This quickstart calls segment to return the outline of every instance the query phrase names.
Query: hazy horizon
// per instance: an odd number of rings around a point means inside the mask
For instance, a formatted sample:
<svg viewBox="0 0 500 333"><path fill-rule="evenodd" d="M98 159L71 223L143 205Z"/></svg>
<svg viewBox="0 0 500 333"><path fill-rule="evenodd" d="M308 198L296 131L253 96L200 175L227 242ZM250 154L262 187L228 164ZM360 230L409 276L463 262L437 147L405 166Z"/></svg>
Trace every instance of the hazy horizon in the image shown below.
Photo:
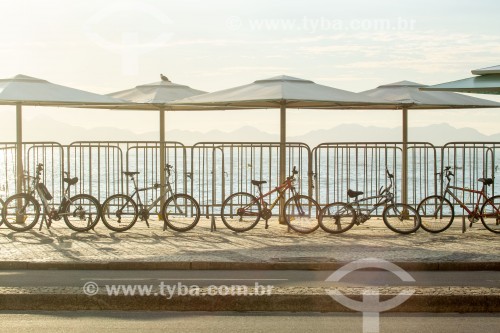
<svg viewBox="0 0 500 333"><path fill-rule="evenodd" d="M99 126L87 128L62 122L46 116L38 116L24 122L24 141L54 141L63 144L68 144L75 141L158 141L158 131L134 131L134 129L122 129L110 126ZM293 135L287 136L287 141L301 142L314 146L320 143L329 142L382 141L401 141L402 126L390 127L368 126L351 123L344 123L325 129L313 129L300 135ZM204 131L193 130L173 129L166 132L166 141L178 141L187 145L205 141L229 141L233 142L252 141L279 142L279 132L270 132L248 125L242 125L241 127L229 129L212 129ZM470 127L456 128L445 123L422 126L409 126L409 140L415 142L428 142L438 145L453 141L500 141L500 129L496 134L489 135ZM15 128L9 128L4 132L0 132L0 141L14 141Z"/></svg>

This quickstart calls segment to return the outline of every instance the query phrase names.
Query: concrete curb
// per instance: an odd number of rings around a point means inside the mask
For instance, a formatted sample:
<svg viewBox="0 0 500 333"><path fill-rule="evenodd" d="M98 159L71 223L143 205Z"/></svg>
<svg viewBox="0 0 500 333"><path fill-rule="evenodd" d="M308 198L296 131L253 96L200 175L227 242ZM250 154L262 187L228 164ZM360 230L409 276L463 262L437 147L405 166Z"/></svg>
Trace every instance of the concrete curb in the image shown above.
<svg viewBox="0 0 500 333"><path fill-rule="evenodd" d="M97 295L92 297L81 294L0 294L0 310L33 310L56 311L89 310L108 310L131 311L137 310L148 311L275 311L298 312L354 312L325 295L281 295L259 296L214 296L210 297L182 296L176 296L170 299L162 297L118 296ZM488 312L500 312L500 295L413 295L408 301L386 312L457 312L461 313ZM361 300L361 295L345 295L355 300ZM393 298L387 295L382 295L381 300Z"/></svg>
<svg viewBox="0 0 500 333"><path fill-rule="evenodd" d="M99 262L40 262L4 261L0 263L0 270L313 270L324 271L337 270L348 262L278 262L203 262L199 261L185 262L149 262L133 261ZM393 262L406 271L500 271L500 262Z"/></svg>

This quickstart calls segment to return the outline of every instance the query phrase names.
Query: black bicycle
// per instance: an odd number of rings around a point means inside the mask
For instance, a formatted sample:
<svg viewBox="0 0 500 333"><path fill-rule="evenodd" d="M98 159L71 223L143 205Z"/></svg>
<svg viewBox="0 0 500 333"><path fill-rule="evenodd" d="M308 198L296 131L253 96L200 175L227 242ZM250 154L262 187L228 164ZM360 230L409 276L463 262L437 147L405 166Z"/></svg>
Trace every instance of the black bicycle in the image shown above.
<svg viewBox="0 0 500 333"><path fill-rule="evenodd" d="M67 185L60 206L56 209L51 202L53 197L41 180L41 176L43 169L43 164L38 164L36 168L34 177L26 176L26 178L32 180L27 193L18 193L6 199L2 212L2 218L6 225L12 230L21 232L29 230L33 228L39 220L41 213L41 209L40 204L35 197L36 193L41 200L43 208L43 217L49 229L53 221L57 221L62 218L70 229L79 232L87 231L93 228L99 221L101 209L99 202L95 197L85 194L79 194L69 198L69 191L71 186L78 183L78 177L70 178L65 176L63 180ZM41 230L43 223L43 219L39 229Z"/></svg>
<svg viewBox="0 0 500 333"><path fill-rule="evenodd" d="M187 194L174 194L169 180L173 167L167 163L165 170L167 177L167 182L164 186L166 189L165 193L161 195L148 206L143 205L139 192L161 188L161 184L154 184L153 186L139 189L135 177L140 172L122 172L125 176L130 177L134 187L134 191L130 196L123 194L117 194L110 197L103 203L102 216L103 223L111 230L119 232L125 231L131 228L139 218L149 226L149 219L152 211L162 199L167 199L161 208L160 215L164 222L164 231L167 226L176 231L182 232L190 230L195 227L201 216L198 202L191 196ZM136 196L138 204L133 200Z"/></svg>
<svg viewBox="0 0 500 333"><path fill-rule="evenodd" d="M393 184L393 180L394 176L386 169L386 173L390 183L384 188L382 185L377 195L359 199L363 192L348 190L347 194L353 201L349 203L339 202L332 203L324 207L321 212L319 218L319 224L323 230L330 233L337 234L345 232L352 228L355 224L359 225L365 222L371 218L371 214L380 207L385 207L382 213L382 217L385 224L389 229L397 233L404 234L409 234L417 231L421 224L421 219L416 209L406 204L394 202L394 195L391 191ZM371 200L376 200L375 205L368 204Z"/></svg>

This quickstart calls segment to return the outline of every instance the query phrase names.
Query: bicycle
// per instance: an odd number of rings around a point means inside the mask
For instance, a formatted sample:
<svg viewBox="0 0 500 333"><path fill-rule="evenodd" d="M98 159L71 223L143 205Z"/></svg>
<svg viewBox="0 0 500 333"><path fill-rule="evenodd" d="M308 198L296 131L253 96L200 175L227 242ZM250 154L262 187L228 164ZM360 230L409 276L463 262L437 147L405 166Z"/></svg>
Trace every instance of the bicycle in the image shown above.
<svg viewBox="0 0 500 333"><path fill-rule="evenodd" d="M70 229L79 232L89 231L98 223L100 216L100 205L97 199L92 196L85 194L79 194L69 198L69 191L71 186L75 185L78 181L78 177L70 178L67 172L63 180L67 185L63 193L63 198L57 210L51 202L53 197L41 180L41 176L43 169L43 164L38 164L36 168L34 178L26 174L26 180L32 179L31 186L29 186L27 193L18 193L6 199L2 213L2 217L5 223L10 229L20 232L30 230L35 226L39 219L41 211L40 203L35 197L36 193L41 200L43 211L43 217L39 229L41 230L44 219L49 229L53 221L58 221L62 218Z"/></svg>
<svg viewBox="0 0 500 333"><path fill-rule="evenodd" d="M167 199L161 208L160 215L164 222L164 231L167 226L176 231L182 232L190 230L195 227L201 217L199 203L191 196L187 194L174 194L169 180L173 166L167 164L165 168L167 175L167 182L164 186L166 189L165 193L161 195L148 206L144 205L140 197L139 193L149 190L161 188L161 184L154 184L153 186L139 189L135 177L140 172L132 172L126 171L122 173L131 179L134 187L134 191L130 196L123 194L117 194L107 198L103 204L102 215L103 222L111 231L122 232L128 230L135 224L138 218L143 221L149 226L148 220L151 214L151 210L163 199ZM133 197L137 197L138 204L134 201Z"/></svg>
<svg viewBox="0 0 500 333"><path fill-rule="evenodd" d="M365 222L371 218L371 214L381 206L385 206L382 216L385 225L394 232L402 234L409 234L417 231L421 223L420 217L415 209L409 205L394 202L394 195L391 191L394 176L387 170L385 170L390 182L389 186L381 186L377 195L359 199L358 197L365 193L358 191L348 190L347 194L349 198L354 199L352 203L336 202L332 203L324 207L321 212L319 218L319 224L324 231L334 234L339 234L347 231L355 225L359 225ZM373 207L369 208L362 208L363 203L372 200L377 200Z"/></svg>
<svg viewBox="0 0 500 333"><path fill-rule="evenodd" d="M422 218L422 228L427 231L433 233L438 233L447 230L453 222L455 216L454 205L445 197L448 193L459 205L463 209L468 213L469 227L474 223L480 220L486 229L495 233L500 233L500 196L495 196L488 198L485 187L493 185L493 178L480 178L477 180L483 184L480 191L450 185L451 179L454 175L450 166L446 166L443 173L436 173L441 177L441 185L444 180L443 175L447 179L447 183L441 195L428 196L421 201L418 207L418 211ZM457 190L477 194L477 201L471 211L451 190ZM481 201L484 201L483 205L479 209Z"/></svg>
<svg viewBox="0 0 500 333"><path fill-rule="evenodd" d="M262 185L268 183L264 181L251 180L251 184L257 187L259 194L258 198L248 192L240 192L230 195L223 203L221 209L221 217L223 222L228 229L237 232L244 232L250 230L255 227L261 218L265 220L265 228L268 229L268 222L272 215L272 210L278 203L280 199L285 198L285 193L288 189L292 195L284 204L283 211L286 221L290 229L300 233L310 233L316 230L319 226L317 220L319 210L319 206L313 198L307 196L298 194L294 186L295 176L298 172L294 166L291 175L280 185L274 189L264 194L262 192ZM279 193L277 197L270 205L263 199L276 192Z"/></svg>

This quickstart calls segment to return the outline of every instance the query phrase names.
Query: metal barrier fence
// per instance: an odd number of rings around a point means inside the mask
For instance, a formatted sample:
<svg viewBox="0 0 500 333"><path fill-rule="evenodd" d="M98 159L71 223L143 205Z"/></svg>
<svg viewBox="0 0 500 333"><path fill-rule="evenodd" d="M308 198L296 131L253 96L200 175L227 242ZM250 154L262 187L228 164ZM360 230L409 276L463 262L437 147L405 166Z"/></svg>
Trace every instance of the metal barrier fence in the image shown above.
<svg viewBox="0 0 500 333"><path fill-rule="evenodd" d="M393 190L397 201L401 201L402 195L402 144L394 142L365 142L361 143L323 143L314 148L315 197L320 205L338 201L348 202L347 193L348 189L364 192L366 196L377 195L381 186L387 186L388 182L386 170L394 175L394 186ZM408 143L408 203L416 205L426 196L435 192L435 176L437 168L437 150L431 143Z"/></svg>
<svg viewBox="0 0 500 333"><path fill-rule="evenodd" d="M499 168L500 164L500 154L498 152L500 148L500 143L490 142L453 142L445 144L442 148L442 167L450 166L454 175L452 182L452 186L463 187L478 190L482 188L482 183L478 182L478 178L495 178L496 173L500 172ZM471 205L477 203L477 196L468 192L460 191L455 191L458 198L465 203ZM488 196L492 196L496 194L500 194L500 182L495 182L491 187L486 187ZM455 202L451 200L457 215L467 215L467 213ZM438 186L439 194L442 190L442 183L438 180Z"/></svg>
<svg viewBox="0 0 500 333"><path fill-rule="evenodd" d="M80 180L76 189L81 193L87 193L93 195L102 202L111 195L119 193L132 193L133 188L129 178L123 175L122 171L137 171L141 173L136 178L140 188L147 187L160 182L160 173L165 171L159 164L159 154L160 146L158 142L145 141L133 142L116 141L112 142L82 142L73 142L67 148L67 168L72 176L78 176ZM167 142L165 147L166 153L166 162L174 166L175 171L171 178L174 191L180 193L184 192L188 189L186 173L187 155L185 146L177 142ZM143 198L144 202L148 202L160 195L160 189L145 191Z"/></svg>
<svg viewBox="0 0 500 333"><path fill-rule="evenodd" d="M139 171L139 187L145 187L158 183L163 169L159 164L159 143L152 141L127 142L121 141L108 142L86 141L63 146L55 142L32 142L23 144L24 167L31 176L37 163L45 163L44 180L48 188L54 195L56 201L60 199L63 186L62 175L65 170L81 179L73 191L94 195L102 202L109 196L116 193L130 193L132 187L128 178L123 176L122 171ZM186 147L178 142L166 142L166 161L176 169L170 180L175 193L191 193L199 202L204 215L218 215L223 200L233 192L243 191L255 194L256 188L250 184L252 179L267 180L262 191L269 191L279 184L279 143L267 142L205 142ZM299 172L297 185L299 192L313 196L322 205L336 201L348 201L346 193L349 188L362 191L369 195L375 194L386 183L385 168L395 175L395 188L396 200L401 200L401 180L402 142L366 142L362 143L323 143L311 150L305 143L287 143L287 174L297 165ZM425 196L440 192L440 183L435 174L448 164L453 167L456 175L454 185L478 189L480 185L476 179L482 177L494 177L499 170L500 158L497 153L500 143L490 142L454 142L438 148L429 143L408 143L408 202L416 206ZM16 157L15 142L0 143L0 200L16 193L15 183ZM147 202L159 195L159 190L152 190L144 194L143 201ZM490 195L500 192L500 183L497 182L490 190ZM471 198L464 195L461 199L471 202Z"/></svg>
<svg viewBox="0 0 500 333"><path fill-rule="evenodd" d="M251 180L264 180L268 182L262 186L262 191L267 192L279 185L279 143L244 142L238 143L216 142L196 143L191 149L191 168L193 177L191 194L196 198L206 215L219 215L220 207L226 197L233 193L240 192L248 192L255 195L257 188L251 184ZM287 143L287 175L295 165L299 171L297 184L298 192L312 194L312 185L310 180L311 168L311 152L308 146L302 143ZM277 207L274 214L278 214ZM273 196L268 200L274 200Z"/></svg>
<svg viewBox="0 0 500 333"><path fill-rule="evenodd" d="M49 190L55 197L59 197L62 193L63 185L61 176L65 170L64 165L65 156L63 146L55 142L23 142L23 157L25 173L30 176L34 176L34 172L38 163L43 163L45 166L45 171L42 175L42 179ZM16 176L17 158L16 143L12 142L0 143L0 198L3 199L20 191L16 186ZM29 185L27 181L24 184L25 188Z"/></svg>

